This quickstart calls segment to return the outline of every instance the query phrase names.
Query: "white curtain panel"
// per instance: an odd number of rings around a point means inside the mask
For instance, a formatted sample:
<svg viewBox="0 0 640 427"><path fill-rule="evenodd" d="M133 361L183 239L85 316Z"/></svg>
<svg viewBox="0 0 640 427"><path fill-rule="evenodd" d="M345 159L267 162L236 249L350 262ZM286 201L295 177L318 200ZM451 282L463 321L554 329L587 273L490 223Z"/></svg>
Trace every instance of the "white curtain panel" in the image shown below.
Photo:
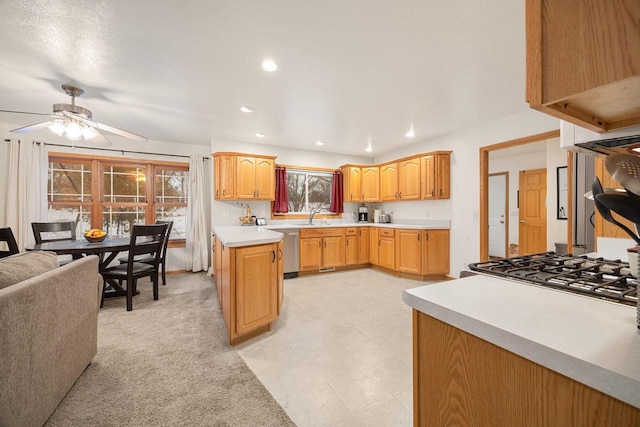
<svg viewBox="0 0 640 427"><path fill-rule="evenodd" d="M205 219L206 212L205 207L205 186L204 175L203 156L190 156L189 179L189 193L187 214L188 232L186 242L186 270L195 272L208 270L208 243Z"/></svg>
<svg viewBox="0 0 640 427"><path fill-rule="evenodd" d="M10 149L9 158L7 196L5 208L6 226L10 227L15 236L20 251L24 251L25 246L35 243L31 226L31 222L42 221L46 218L46 196L47 160L46 151L43 144L31 141L12 140Z"/></svg>

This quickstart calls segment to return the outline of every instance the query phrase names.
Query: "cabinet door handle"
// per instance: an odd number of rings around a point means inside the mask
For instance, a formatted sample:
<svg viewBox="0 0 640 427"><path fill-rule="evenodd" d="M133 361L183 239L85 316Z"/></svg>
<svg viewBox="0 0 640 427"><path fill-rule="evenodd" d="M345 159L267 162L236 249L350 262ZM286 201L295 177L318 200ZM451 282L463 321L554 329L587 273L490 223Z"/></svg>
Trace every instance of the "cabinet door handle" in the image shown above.
<svg viewBox="0 0 640 427"><path fill-rule="evenodd" d="M323 242L319 241L319 248L322 247L322 243Z"/></svg>
<svg viewBox="0 0 640 427"><path fill-rule="evenodd" d="M279 259L282 259L283 252L280 248L278 251L279 251Z"/></svg>
<svg viewBox="0 0 640 427"><path fill-rule="evenodd" d="M402 197L402 193L400 191L399 195L399 199L403 198Z"/></svg>
<svg viewBox="0 0 640 427"><path fill-rule="evenodd" d="M220 197L219 196L219 190L216 190L216 198Z"/></svg>
<svg viewBox="0 0 640 427"><path fill-rule="evenodd" d="M353 200L353 194L350 194L350 200Z"/></svg>
<svg viewBox="0 0 640 427"><path fill-rule="evenodd" d="M223 189L223 196L227 195L226 194L226 189Z"/></svg>
<svg viewBox="0 0 640 427"><path fill-rule="evenodd" d="M435 192L433 188L431 191L431 197L434 197L435 196Z"/></svg>
<svg viewBox="0 0 640 427"><path fill-rule="evenodd" d="M441 187L439 190L440 196L444 195L443 194L443 191Z"/></svg>
<svg viewBox="0 0 640 427"><path fill-rule="evenodd" d="M420 241L420 234L417 235L417 240Z"/></svg>
<svg viewBox="0 0 640 427"><path fill-rule="evenodd" d="M275 251L272 251L272 263L275 263L276 257Z"/></svg>
<svg viewBox="0 0 640 427"><path fill-rule="evenodd" d="M425 240L428 240L429 235L427 233L425 236Z"/></svg>

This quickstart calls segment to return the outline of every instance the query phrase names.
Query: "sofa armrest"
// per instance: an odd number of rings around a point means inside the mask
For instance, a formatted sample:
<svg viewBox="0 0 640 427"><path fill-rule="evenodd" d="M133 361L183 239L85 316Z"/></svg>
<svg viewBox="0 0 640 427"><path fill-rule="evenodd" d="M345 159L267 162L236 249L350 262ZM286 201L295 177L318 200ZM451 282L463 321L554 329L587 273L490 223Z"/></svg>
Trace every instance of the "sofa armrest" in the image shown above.
<svg viewBox="0 0 640 427"><path fill-rule="evenodd" d="M48 418L96 354L97 350L97 319L102 288L102 278L98 271L98 257L89 256L0 290L0 425L42 425Z"/></svg>

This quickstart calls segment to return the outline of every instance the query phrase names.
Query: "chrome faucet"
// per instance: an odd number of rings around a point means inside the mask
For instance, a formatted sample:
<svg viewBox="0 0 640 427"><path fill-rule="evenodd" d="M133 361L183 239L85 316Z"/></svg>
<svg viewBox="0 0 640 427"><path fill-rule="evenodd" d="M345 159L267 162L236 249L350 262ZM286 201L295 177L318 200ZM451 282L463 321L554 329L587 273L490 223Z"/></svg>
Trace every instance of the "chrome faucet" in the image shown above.
<svg viewBox="0 0 640 427"><path fill-rule="evenodd" d="M316 208L318 209L311 209L309 215L309 225L313 225L313 218L315 214L319 213L324 209L320 208Z"/></svg>

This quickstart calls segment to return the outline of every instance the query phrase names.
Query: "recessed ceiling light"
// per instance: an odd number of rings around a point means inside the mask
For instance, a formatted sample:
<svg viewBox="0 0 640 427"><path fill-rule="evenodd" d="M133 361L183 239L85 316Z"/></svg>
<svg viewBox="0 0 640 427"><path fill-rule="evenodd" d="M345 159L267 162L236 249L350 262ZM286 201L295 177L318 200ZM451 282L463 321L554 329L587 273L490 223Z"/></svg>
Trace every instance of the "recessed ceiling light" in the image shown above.
<svg viewBox="0 0 640 427"><path fill-rule="evenodd" d="M317 142L316 140L316 145L321 146L325 145L325 142L320 140L318 140Z"/></svg>
<svg viewBox="0 0 640 427"><path fill-rule="evenodd" d="M404 134L408 138L413 138L415 135L414 129L412 128Z"/></svg>
<svg viewBox="0 0 640 427"><path fill-rule="evenodd" d="M273 60L267 59L262 61L261 66L264 71L272 72L276 70L277 70L278 66Z"/></svg>
<svg viewBox="0 0 640 427"><path fill-rule="evenodd" d="M366 152L372 152L373 150L371 142L368 142L367 147L365 149Z"/></svg>
<svg viewBox="0 0 640 427"><path fill-rule="evenodd" d="M245 113L250 113L254 111L254 108L247 106L242 106L241 105L240 110Z"/></svg>
<svg viewBox="0 0 640 427"><path fill-rule="evenodd" d="M259 138L263 138L267 136L266 135L265 133L258 132L254 135Z"/></svg>

